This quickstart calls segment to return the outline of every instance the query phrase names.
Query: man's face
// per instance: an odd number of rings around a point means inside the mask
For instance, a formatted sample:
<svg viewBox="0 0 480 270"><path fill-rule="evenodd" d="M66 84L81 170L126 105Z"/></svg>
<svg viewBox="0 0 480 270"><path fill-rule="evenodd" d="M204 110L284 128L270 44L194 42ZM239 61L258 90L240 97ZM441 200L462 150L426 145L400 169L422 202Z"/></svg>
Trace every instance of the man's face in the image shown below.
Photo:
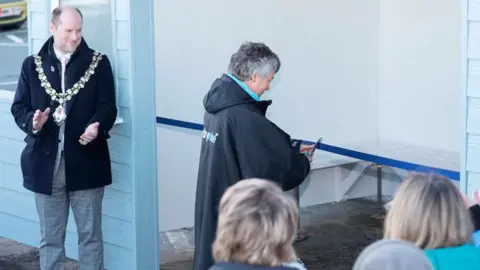
<svg viewBox="0 0 480 270"><path fill-rule="evenodd" d="M255 73L252 77L250 81L246 82L250 89L254 92L259 96L261 96L264 92L269 90L271 81L273 80L275 74L271 73L270 75L265 78Z"/></svg>
<svg viewBox="0 0 480 270"><path fill-rule="evenodd" d="M81 16L72 12L68 12L64 11L56 24L51 23L50 27L57 49L58 49L66 53L72 53L76 50L80 43L82 38L82 21Z"/></svg>

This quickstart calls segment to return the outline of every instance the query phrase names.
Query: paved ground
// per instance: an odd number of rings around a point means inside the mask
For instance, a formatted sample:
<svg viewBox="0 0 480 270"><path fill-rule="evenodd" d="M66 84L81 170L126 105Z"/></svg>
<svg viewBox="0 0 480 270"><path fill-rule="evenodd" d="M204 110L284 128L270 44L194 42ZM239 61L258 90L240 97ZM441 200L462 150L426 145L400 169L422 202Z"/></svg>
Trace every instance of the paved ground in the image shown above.
<svg viewBox="0 0 480 270"><path fill-rule="evenodd" d="M296 244L296 250L301 258L310 270L350 270L360 251L371 242L381 237L381 231L383 208L374 202L365 200L351 200L346 202L329 204L313 207L303 208L301 212L302 227L309 237L304 241ZM0 270L38 270L38 252L35 248L29 247L0 238ZM161 270L182 270L191 269L192 250L172 250L162 243L160 256L162 261ZM77 270L76 264L72 263L69 270Z"/></svg>
<svg viewBox="0 0 480 270"><path fill-rule="evenodd" d="M7 90L14 91L17 83L20 72L21 65L28 52L28 33L26 23L19 29L15 30L4 30L0 29L0 57L1 61L0 70L0 90Z"/></svg>
<svg viewBox="0 0 480 270"><path fill-rule="evenodd" d="M306 240L296 244L296 251L309 270L351 270L354 262L356 258L363 248L372 242L381 238L384 211L382 207L371 201L359 200L353 200L345 202L329 204L302 209L302 224L303 230L310 236ZM191 254L183 255L188 258L183 260L162 264L160 270L182 270L191 269Z"/></svg>

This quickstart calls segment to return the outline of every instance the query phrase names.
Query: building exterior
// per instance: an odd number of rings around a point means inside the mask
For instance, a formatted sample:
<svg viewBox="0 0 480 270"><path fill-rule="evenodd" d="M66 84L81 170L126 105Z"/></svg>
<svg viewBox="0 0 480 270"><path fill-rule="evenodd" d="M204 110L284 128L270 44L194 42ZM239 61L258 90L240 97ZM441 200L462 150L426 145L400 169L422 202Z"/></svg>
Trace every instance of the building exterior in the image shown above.
<svg viewBox="0 0 480 270"><path fill-rule="evenodd" d="M113 129L110 142L113 164L114 184L106 190L104 204L104 229L106 269L157 269L159 264L159 232L193 226L193 205L199 146L202 128L201 101L197 98L189 100L186 105L176 107L176 102L188 98L191 93L172 94L172 70L181 75L188 63L180 62L190 57L213 62L214 72L199 75L187 70L188 80L204 85L198 91L200 96L212 79L222 71L230 53L242 40L233 38L220 44L221 39L213 35L204 37L189 28L196 26L181 24L186 20L193 23L205 14L213 16L231 8L227 2L181 0L168 2L149 0L141 1L121 0L28 0L29 53L35 53L50 34L48 28L50 11L61 3L77 6L84 12L85 38L90 46L108 55L113 64L118 94L119 118ZM454 165L448 167L450 175L460 174L460 188L467 194L480 187L479 147L480 137L480 79L478 70L480 58L480 0L449 1L458 13L445 6L443 12L458 15L458 36L463 42L457 42L462 52L461 63L455 63L457 57L452 57L454 67L447 68L442 72L458 69L462 92L456 88L448 92L463 101L461 106L453 108L461 117L451 117L450 122L463 122L460 135L450 142L454 150ZM10 113L10 104L14 93L0 92L0 215L0 235L33 246L39 246L39 226L32 194L22 187L19 156L23 146L24 135L16 126ZM345 157L340 155L348 153L332 146L325 150L337 153L325 160L317 160L313 166L316 170L301 188L301 205L305 206L344 199L347 193L352 197L374 194L375 176L369 176L366 171L377 156L360 155ZM379 33L373 30L369 33L374 41L358 40L375 51L375 57L386 56L387 61L374 58L371 63L373 72L358 77L372 77L365 87L378 84L388 86L392 81L385 73L394 70L387 63L397 56L385 52L388 48L378 48ZM379 26L372 18L378 15L380 19L391 18L397 10L383 6L385 2L378 0L370 0L361 2L357 8L370 5L367 11L350 11L344 19L362 13L365 26ZM76 230L71 214L67 232L67 256L77 259ZM385 116L396 118L401 117L392 113L387 106L382 106L394 92L371 92L382 97L371 106L378 106ZM202 58L203 50L197 49L198 55L190 55L186 47L202 46L190 42L189 38L204 41L206 48L213 44L220 47L211 49L211 54ZM368 139L387 136L375 129L397 130L379 115L373 113L371 117L387 123L380 126L373 121L369 127L376 132ZM289 14L291 8L285 3L271 5L268 1L259 5ZM214 32L222 25L228 29L229 23L222 23L202 19L203 26ZM396 183L385 173L384 194L393 194ZM287 30L295 18L290 21L275 21ZM277 32L278 40L269 36L272 43L281 40L283 33ZM410 8L415 7L417 1L396 1L410 4ZM459 135L449 126L443 128L446 132ZM377 27L378 31L388 34L393 30ZM157 55L157 47L167 47L173 51L164 50ZM403 163L395 162L400 169L410 168ZM212 57L223 45L228 49ZM182 146L189 152L178 152L178 145ZM188 5L195 12L185 15ZM448 107L448 97L439 107ZM175 84L185 78L177 76ZM359 162L363 157L368 157L367 162ZM364 181L363 187L354 184ZM263 32L254 37L261 39ZM432 136L431 141L441 140ZM426 1L433 5L438 1ZM383 12L389 16L379 16Z"/></svg>
<svg viewBox="0 0 480 270"><path fill-rule="evenodd" d="M476 0L470 0L468 1L463 1L463 20L462 29L463 33L462 70L462 112L462 142L461 165L462 190L469 195L476 190L480 189L480 153L479 149L480 145L480 68L480 1Z"/></svg>
<svg viewBox="0 0 480 270"><path fill-rule="evenodd" d="M100 4L108 3L108 11L105 15L112 18L111 23L113 32L111 42L113 48L106 52L112 60L115 73L118 94L119 118L112 132L111 147L115 182L106 192L104 202L104 211L103 224L104 232L106 269L156 269L159 264L157 203L155 115L155 92L154 73L144 73L145 70L154 70L153 41L153 0L141 1L120 0L116 1L64 1L64 4L81 5L91 5L95 9ZM39 245L39 226L32 193L26 191L22 186L19 156L24 145L23 140L24 136L15 125L10 114L9 101L12 95L4 92L0 98L0 117L3 124L0 134L0 183L0 235L34 246ZM35 54L50 34L48 25L51 10L60 4L59 1L31 0L28 4L29 52ZM68 257L77 258L77 240L75 222L70 214L66 244ZM86 22L89 15L85 12ZM90 19L90 24L96 23ZM110 30L104 35L110 35ZM87 40L90 46L95 46Z"/></svg>

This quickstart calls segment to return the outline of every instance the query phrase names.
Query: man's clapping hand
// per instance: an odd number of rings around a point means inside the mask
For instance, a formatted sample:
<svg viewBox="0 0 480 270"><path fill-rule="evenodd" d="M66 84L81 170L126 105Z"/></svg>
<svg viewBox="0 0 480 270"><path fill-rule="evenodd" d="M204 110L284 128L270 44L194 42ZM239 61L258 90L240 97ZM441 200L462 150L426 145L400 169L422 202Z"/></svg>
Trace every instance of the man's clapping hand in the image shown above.
<svg viewBox="0 0 480 270"><path fill-rule="evenodd" d="M99 123L97 122L94 123L89 125L86 129L84 133L80 136L80 141L79 139L80 144L85 145L86 145L92 141L95 140L98 134L98 131Z"/></svg>
<svg viewBox="0 0 480 270"><path fill-rule="evenodd" d="M45 108L47 109L43 112L40 110L36 110L33 117L33 129L34 131L39 130L41 129L48 119L50 111L50 108Z"/></svg>

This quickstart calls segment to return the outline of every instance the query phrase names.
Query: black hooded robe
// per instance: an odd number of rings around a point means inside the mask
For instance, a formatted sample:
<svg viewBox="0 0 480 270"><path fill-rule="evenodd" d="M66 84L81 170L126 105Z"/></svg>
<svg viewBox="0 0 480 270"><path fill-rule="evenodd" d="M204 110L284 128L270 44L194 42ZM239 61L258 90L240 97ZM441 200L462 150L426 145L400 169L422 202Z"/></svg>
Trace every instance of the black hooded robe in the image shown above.
<svg viewBox="0 0 480 270"><path fill-rule="evenodd" d="M213 265L212 246L215 236L218 217L218 208L221 197L226 189L242 179L253 178L269 179L279 184L285 191L290 190L298 186L304 181L310 170L310 164L308 158L299 152L300 143L296 140L293 147L291 137L264 116L271 101L256 101L234 81L226 74L215 80L203 101L206 112L204 118L204 124L197 182L195 209L195 241L194 270L206 270Z"/></svg>

